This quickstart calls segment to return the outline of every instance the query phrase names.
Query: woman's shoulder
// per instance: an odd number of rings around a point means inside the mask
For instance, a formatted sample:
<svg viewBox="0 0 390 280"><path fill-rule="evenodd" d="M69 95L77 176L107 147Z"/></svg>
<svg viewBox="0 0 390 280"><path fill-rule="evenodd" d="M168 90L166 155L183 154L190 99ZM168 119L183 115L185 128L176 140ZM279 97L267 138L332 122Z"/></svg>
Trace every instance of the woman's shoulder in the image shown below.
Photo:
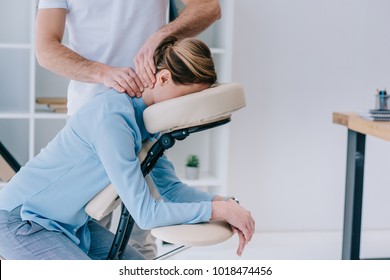
<svg viewBox="0 0 390 280"><path fill-rule="evenodd" d="M113 90L109 90L109 91L98 94L94 97L85 105L76 112L69 120L69 125L83 126L87 126L88 130L91 129L101 122L117 115L121 115L122 117L129 118L133 119L135 114L131 99L127 97L127 94L122 94Z"/></svg>
<svg viewBox="0 0 390 280"><path fill-rule="evenodd" d="M135 111L134 110L131 98L127 94L118 92L114 90L110 90L96 95L92 100L81 109L82 110L91 112L92 111L96 111L96 114L100 113L103 114L108 114L106 113L112 114L124 112L124 111L131 114Z"/></svg>

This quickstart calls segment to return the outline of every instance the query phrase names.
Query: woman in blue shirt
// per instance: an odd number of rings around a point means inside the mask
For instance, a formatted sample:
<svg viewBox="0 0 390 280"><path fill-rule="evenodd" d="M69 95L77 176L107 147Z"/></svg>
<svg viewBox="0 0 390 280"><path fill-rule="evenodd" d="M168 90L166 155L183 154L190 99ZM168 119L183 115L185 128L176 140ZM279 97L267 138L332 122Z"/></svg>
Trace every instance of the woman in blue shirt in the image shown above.
<svg viewBox="0 0 390 280"><path fill-rule="evenodd" d="M84 207L91 199L111 182L137 224L144 229L175 224L204 222L213 219L226 219L238 233L240 239L237 254L241 255L245 245L252 237L254 230L254 221L249 212L231 200L225 201L223 197L199 191L182 183L175 174L172 164L163 156L152 171L151 176L163 200L155 200L151 195L142 174L137 156L145 139L153 137L146 130L143 121L143 112L146 107L158 102L199 91L209 87L216 82L216 75L210 51L204 43L195 39L186 39L179 41L172 37L167 37L155 51L155 59L157 70L155 87L145 89L142 98L132 98L125 94L120 94L113 90L98 95L76 113L50 143L21 169L0 192L0 254L7 259L105 259L110 249L113 238L112 233L92 220L85 212ZM123 259L140 259L144 258L137 251L128 246L124 254Z"/></svg>

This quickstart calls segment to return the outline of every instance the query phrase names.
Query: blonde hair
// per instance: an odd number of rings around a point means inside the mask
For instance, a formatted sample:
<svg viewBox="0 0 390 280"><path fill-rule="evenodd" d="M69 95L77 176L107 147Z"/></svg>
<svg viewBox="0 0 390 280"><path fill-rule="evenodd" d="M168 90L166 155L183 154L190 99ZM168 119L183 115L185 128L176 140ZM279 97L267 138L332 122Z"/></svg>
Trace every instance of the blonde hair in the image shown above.
<svg viewBox="0 0 390 280"><path fill-rule="evenodd" d="M217 81L217 76L210 50L206 44L200 40L192 38L187 38L179 41L176 37L170 36L163 40L157 48L154 54L154 59L157 71L157 72L164 69L171 71L173 82L180 84L205 84L214 85Z"/></svg>

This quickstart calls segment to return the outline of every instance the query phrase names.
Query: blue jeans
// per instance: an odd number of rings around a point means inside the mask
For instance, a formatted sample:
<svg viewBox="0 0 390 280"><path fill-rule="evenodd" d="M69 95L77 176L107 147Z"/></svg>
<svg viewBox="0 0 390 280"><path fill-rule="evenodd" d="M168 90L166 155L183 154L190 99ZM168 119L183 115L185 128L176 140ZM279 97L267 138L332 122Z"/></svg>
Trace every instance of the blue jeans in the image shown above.
<svg viewBox="0 0 390 280"><path fill-rule="evenodd" d="M91 236L91 245L88 253L83 252L79 247L63 234L61 232L49 231L36 223L29 221L23 221L20 216L20 206L11 212L0 210L0 254L4 259L45 260L95 260L106 259L112 244L115 235L95 221L90 221L88 224ZM122 259L144 259L144 256L134 249L129 246L127 246Z"/></svg>

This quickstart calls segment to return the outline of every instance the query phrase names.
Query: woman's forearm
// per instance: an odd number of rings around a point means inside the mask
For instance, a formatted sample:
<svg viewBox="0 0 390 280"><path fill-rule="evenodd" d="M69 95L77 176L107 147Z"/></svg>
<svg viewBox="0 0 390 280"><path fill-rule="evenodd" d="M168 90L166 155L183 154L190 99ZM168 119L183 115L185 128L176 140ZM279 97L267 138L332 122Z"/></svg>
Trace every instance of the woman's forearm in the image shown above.
<svg viewBox="0 0 390 280"><path fill-rule="evenodd" d="M218 200L213 200L212 205L212 209L211 220L216 220L220 219L227 220L228 218L226 214L227 204L226 204L227 202L226 201Z"/></svg>

